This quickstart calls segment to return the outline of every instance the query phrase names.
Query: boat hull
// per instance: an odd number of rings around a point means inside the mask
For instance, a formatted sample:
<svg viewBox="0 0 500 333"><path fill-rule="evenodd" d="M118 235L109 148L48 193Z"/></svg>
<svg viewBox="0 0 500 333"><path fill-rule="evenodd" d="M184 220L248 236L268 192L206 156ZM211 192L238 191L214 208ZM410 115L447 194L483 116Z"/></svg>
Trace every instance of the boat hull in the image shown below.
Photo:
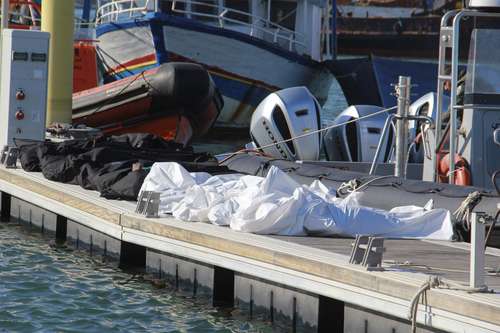
<svg viewBox="0 0 500 333"><path fill-rule="evenodd" d="M208 70L224 98L224 108L218 120L218 125L225 127L248 127L251 115L256 106L271 92L291 86L308 86L313 92L320 102L326 100L330 83L333 77L328 70L310 59L285 50L275 45L236 31L205 25L188 19L162 14L155 14L132 22L106 24L99 27L97 33L103 53L101 56L107 64L109 79L122 78L169 61L183 61L201 64Z"/></svg>

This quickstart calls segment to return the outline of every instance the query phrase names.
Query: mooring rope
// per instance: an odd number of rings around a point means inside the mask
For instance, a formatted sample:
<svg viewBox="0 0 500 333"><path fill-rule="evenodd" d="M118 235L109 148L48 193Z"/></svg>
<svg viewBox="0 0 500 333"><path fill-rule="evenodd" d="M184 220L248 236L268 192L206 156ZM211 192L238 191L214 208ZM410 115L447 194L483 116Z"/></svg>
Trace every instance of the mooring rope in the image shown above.
<svg viewBox="0 0 500 333"><path fill-rule="evenodd" d="M444 281L439 277L434 275L428 277L428 280L423 283L411 300L410 303L408 315L408 318L411 322L411 333L416 333L417 315L419 302L422 295L423 295L429 290L433 288L442 289L456 290L463 291L470 293L485 293L494 292L486 287L475 288L462 285L461 284L449 281Z"/></svg>
<svg viewBox="0 0 500 333"><path fill-rule="evenodd" d="M349 181L342 183L337 190L337 195L342 196L346 194L350 194L361 190L367 187L372 183L373 183L379 180L391 178L399 178L393 175L385 175L383 176L375 177L371 179L370 179L364 183L360 180L356 178L352 179Z"/></svg>
<svg viewBox="0 0 500 333"><path fill-rule="evenodd" d="M457 222L462 222L466 230L466 231L470 230L469 218L472 211L481 200L482 198L482 193L478 191L474 191L469 194L463 201L459 207L454 211L453 216Z"/></svg>
<svg viewBox="0 0 500 333"><path fill-rule="evenodd" d="M428 280L422 284L422 285L418 290L411 300L409 309L408 318L411 322L411 328L410 333L416 333L417 312L420 298L426 291L436 287L441 283L440 278L436 276L430 276Z"/></svg>

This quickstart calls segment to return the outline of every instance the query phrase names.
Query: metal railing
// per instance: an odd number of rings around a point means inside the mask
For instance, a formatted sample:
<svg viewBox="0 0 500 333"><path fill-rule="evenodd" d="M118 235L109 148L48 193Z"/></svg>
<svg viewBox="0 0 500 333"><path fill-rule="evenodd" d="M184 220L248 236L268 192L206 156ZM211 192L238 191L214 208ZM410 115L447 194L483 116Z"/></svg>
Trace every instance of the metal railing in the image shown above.
<svg viewBox="0 0 500 333"><path fill-rule="evenodd" d="M173 0L171 10L177 13L184 14L187 16L208 18L218 22L219 27L224 28L226 23L231 23L248 28L248 34L253 37L257 37L265 40L269 40L280 45L280 41L286 44L289 51L297 51L297 46L301 46L303 49L307 49L304 35L287 28L260 16L253 15L247 12L214 4L196 1L182 0ZM192 10L193 5L197 7L204 7L207 11L200 11ZM184 4L184 10L177 6L178 2ZM242 20L234 18L239 16L246 18ZM260 32L263 36L258 36Z"/></svg>
<svg viewBox="0 0 500 333"><path fill-rule="evenodd" d="M10 10L8 14L9 14L9 23L14 24L22 25L39 27L41 24L41 20L39 11L28 1L24 2L20 2L19 5L24 7L20 7L18 11L14 11ZM0 17L3 15L0 13Z"/></svg>
<svg viewBox="0 0 500 333"><path fill-rule="evenodd" d="M80 18L75 17L74 32L74 36L75 40L95 40L96 37L95 30L96 25L95 22L89 22L84 20Z"/></svg>
<svg viewBox="0 0 500 333"><path fill-rule="evenodd" d="M305 36L260 16L253 15L247 12L223 6L213 3L208 3L196 1L182 0L172 0L171 12L182 14L188 17L194 17L213 20L219 27L224 28L231 24L247 28L247 35L272 42L291 51L309 51L305 41ZM152 0L113 0L98 7L96 14L96 24L110 23L125 18L139 17L156 10L156 1ZM183 4L184 9L178 4Z"/></svg>
<svg viewBox="0 0 500 333"><path fill-rule="evenodd" d="M155 9L156 2L152 0L114 0L101 5L99 0L99 6L96 13L96 24L110 23L126 17L131 18L145 15L146 13L154 11Z"/></svg>

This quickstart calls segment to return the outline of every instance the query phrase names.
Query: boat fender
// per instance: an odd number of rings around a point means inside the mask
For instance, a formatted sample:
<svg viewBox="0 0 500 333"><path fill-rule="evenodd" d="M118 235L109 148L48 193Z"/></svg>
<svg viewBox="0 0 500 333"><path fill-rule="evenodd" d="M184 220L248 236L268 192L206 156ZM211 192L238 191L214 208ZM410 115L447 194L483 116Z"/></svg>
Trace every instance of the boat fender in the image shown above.
<svg viewBox="0 0 500 333"><path fill-rule="evenodd" d="M454 185L469 186L471 185L471 175L469 165L467 161L461 155L457 154L455 156L455 172ZM444 183L448 182L448 179L450 167L449 153L438 159L438 170L440 181Z"/></svg>

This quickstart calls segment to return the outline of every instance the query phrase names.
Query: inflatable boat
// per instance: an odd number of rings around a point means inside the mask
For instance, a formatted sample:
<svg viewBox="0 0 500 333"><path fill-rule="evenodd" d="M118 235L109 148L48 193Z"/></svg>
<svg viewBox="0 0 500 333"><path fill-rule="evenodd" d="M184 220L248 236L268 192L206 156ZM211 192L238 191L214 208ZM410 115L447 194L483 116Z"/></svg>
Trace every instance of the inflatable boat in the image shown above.
<svg viewBox="0 0 500 333"><path fill-rule="evenodd" d="M201 65L184 63L168 63L161 66L121 80L73 94L73 125L83 125L100 129L107 134L116 134L146 132L160 136L166 139L171 139L186 145L192 138L201 136L209 130L216 120L223 106L222 98L211 78L207 71Z"/></svg>
<svg viewBox="0 0 500 333"><path fill-rule="evenodd" d="M221 155L221 163L234 172L264 177L275 167L283 171L297 183L309 186L318 179L338 197L346 197L355 191L359 205L389 211L397 207L414 206L447 209L453 216L457 234L464 240L468 240L470 227L470 213L474 211L483 213L494 221L500 216L499 204L500 192L496 177L500 172L493 163L466 182L460 181L459 175L474 168L474 163L463 167L456 163L456 180L452 183L440 176L443 172L437 169L435 173L430 171L433 161L441 165L445 159L438 156L448 153L443 145L432 147L438 101L441 98L441 109L451 103L449 98L431 92L408 106L409 123L407 133L409 140L405 162L405 176L395 176L394 143L397 129L388 126L396 108L386 109L374 106L352 106L342 112L329 127L321 129L318 121L317 103L312 95L308 94L304 86L278 91L268 96L257 108L252 117L250 135L253 141L244 151ZM467 131L471 135L491 132L490 122L483 129L484 123L464 122L461 127L474 126L476 131ZM493 221L490 244L499 247L498 230ZM491 141L500 142L500 130L494 132ZM500 144L490 143L488 149L497 150ZM428 180L435 174L440 177L436 181ZM432 127L421 121L429 119ZM432 160L432 154L438 155L437 160ZM450 132L443 130L444 137ZM490 169L495 171L491 177ZM489 181L483 181L486 176Z"/></svg>

